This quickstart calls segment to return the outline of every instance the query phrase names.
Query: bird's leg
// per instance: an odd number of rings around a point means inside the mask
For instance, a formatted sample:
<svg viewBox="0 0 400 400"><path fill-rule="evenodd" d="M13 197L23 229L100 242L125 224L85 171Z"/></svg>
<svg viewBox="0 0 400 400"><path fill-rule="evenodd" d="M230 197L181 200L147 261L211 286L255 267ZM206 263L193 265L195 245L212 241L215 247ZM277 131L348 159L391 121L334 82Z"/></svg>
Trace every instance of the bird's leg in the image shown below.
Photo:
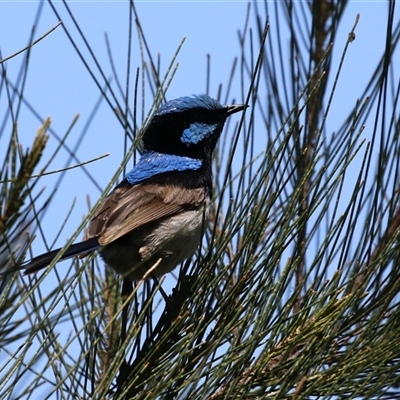
<svg viewBox="0 0 400 400"><path fill-rule="evenodd" d="M121 322L120 345L122 347L126 340L126 333L127 325L128 313L130 302L124 304L126 299L132 294L133 288L132 282L128 279L124 279L123 282L121 292L121 300L124 305L122 311ZM124 360L121 365L119 369L119 377L117 378L118 386L120 386L120 382L124 381L129 371L128 364L124 355Z"/></svg>
<svg viewBox="0 0 400 400"><path fill-rule="evenodd" d="M129 302L125 304L122 310L121 332L121 346L122 346L126 339L126 333L128 314L129 309L130 301ZM125 301L131 294L133 290L132 282L128 279L124 279L123 282L121 293L121 298L123 303L125 303Z"/></svg>
<svg viewBox="0 0 400 400"><path fill-rule="evenodd" d="M153 266L146 271L142 278L142 281L146 280L149 276L152 278L155 283L159 288L159 290L167 305L168 307L169 302L169 298L168 296L162 288L154 272L164 259L161 256L153 265Z"/></svg>
<svg viewBox="0 0 400 400"><path fill-rule="evenodd" d="M154 282L156 286L158 286L160 292L163 298L167 305L169 305L170 301L169 297L165 292L160 284L158 279L154 273L151 273L151 277Z"/></svg>
<svg viewBox="0 0 400 400"><path fill-rule="evenodd" d="M159 288L159 290L166 303L166 304L168 308L169 303L170 303L168 295L165 292L159 282L154 272L164 259L161 257L151 266L153 267L149 268L143 276L141 280L142 281L146 280L149 276L151 277L154 282Z"/></svg>

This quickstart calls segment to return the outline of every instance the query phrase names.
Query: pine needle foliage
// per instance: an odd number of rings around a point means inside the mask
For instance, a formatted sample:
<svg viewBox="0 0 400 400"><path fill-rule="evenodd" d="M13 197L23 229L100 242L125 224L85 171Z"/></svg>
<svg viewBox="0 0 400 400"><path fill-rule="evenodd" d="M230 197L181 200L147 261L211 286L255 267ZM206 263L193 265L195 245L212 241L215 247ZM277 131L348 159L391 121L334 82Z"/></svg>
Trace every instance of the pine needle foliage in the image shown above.
<svg viewBox="0 0 400 400"><path fill-rule="evenodd" d="M346 68L346 57L357 37L358 15L345 43L337 42L338 27L346 12L347 2L310 1L304 2L251 2L238 35L240 50L228 81L210 93L224 103L243 102L251 106L236 127L228 123L214 159L214 208L201 250L193 258L165 280L128 283L103 266L98 257L71 261L69 271L58 275L49 292L41 289L50 271L28 279L13 269L32 242L23 232L34 225L45 232L36 203L43 171L33 176L46 146L48 121L42 126L30 151L21 151L15 123L1 172L0 213L2 292L0 296L0 351L8 356L0 363L0 398L128 399L400 399L400 332L399 197L400 145L398 52L400 21L395 19L395 1L388 1L386 32L381 59L363 92L354 94L354 107L344 111L341 120L331 115L342 73ZM48 3L59 19L70 18L61 25L118 121L126 138L126 157L102 196L108 193L135 152L140 149L140 136L157 104L163 101L176 70L174 57L165 72L161 71L159 59L153 58L133 2L129 3L129 39L136 37L140 47L141 66L131 74L134 63L130 39L127 54L126 85L115 72L112 85L66 2ZM155 99L147 115L138 105L139 90ZM1 88L13 88L23 99L23 87L11 83L3 72ZM334 48L344 47L339 62L332 57ZM231 99L235 83L239 82L240 98ZM55 333L65 326L69 333L67 337ZM110 61L113 66L112 46L107 39ZM71 242L90 217L90 213L72 237ZM51 197L42 207L52 207ZM267 21L272 14L280 21ZM289 55L281 50L288 45Z"/></svg>

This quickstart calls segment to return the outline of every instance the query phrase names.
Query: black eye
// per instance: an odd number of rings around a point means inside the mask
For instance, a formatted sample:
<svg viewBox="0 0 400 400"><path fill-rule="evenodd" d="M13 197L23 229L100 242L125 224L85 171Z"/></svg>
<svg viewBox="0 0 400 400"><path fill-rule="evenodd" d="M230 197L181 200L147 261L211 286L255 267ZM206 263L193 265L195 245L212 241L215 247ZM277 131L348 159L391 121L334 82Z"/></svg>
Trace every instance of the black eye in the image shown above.
<svg viewBox="0 0 400 400"><path fill-rule="evenodd" d="M157 151L183 152L187 151L186 147L190 144L197 144L204 138L210 137L213 133L218 128L222 128L225 118L222 110L211 110L199 108L196 108L179 112L175 111L154 116L143 136L143 142L146 150Z"/></svg>

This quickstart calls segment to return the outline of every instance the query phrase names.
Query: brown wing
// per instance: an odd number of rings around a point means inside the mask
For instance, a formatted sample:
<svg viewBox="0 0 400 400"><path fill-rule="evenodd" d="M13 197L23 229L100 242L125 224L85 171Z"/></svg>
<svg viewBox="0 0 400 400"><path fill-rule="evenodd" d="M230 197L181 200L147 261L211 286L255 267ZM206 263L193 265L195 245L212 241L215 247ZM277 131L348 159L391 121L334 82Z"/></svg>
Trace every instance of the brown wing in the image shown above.
<svg viewBox="0 0 400 400"><path fill-rule="evenodd" d="M182 211L201 206L205 200L205 193L203 188L193 189L188 190L169 185L162 186L151 184L139 184L133 186L124 181L113 190L106 198L90 222L88 229L85 234L84 241L94 237L98 237L100 246L106 245L133 230L162 218L176 214Z"/></svg>

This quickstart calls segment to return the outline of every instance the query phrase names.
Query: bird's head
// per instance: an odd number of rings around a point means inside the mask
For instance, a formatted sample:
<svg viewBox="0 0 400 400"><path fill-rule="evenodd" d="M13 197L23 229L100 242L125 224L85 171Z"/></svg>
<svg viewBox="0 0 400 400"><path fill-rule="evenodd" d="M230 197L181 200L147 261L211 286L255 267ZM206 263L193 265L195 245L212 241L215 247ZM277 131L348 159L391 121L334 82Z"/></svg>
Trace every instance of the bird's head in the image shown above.
<svg viewBox="0 0 400 400"><path fill-rule="evenodd" d="M161 106L150 122L143 136L143 142L145 151L151 151L193 157L202 159L206 159L211 156L226 120L232 114L245 109L245 105L236 105L222 106L218 101L213 99L207 95L202 94L178 98L170 101Z"/></svg>

